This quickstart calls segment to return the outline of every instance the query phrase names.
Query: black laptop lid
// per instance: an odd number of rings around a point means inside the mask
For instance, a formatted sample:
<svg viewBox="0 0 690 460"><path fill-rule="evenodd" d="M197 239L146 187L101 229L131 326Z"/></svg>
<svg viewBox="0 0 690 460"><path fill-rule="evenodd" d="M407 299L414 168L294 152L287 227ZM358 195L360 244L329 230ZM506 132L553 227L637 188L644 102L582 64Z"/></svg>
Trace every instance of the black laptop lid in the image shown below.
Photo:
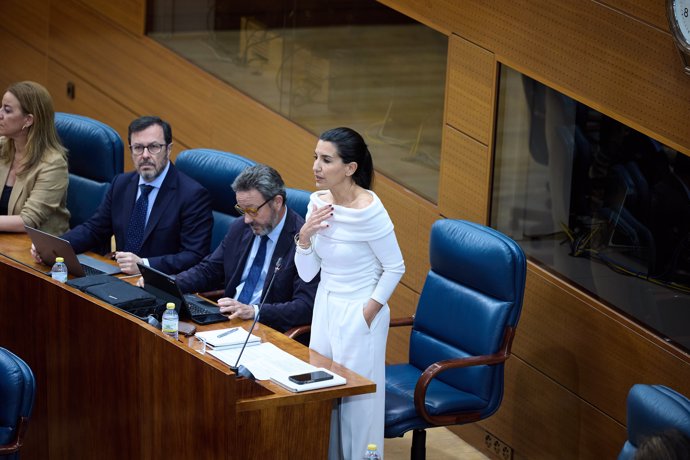
<svg viewBox="0 0 690 460"><path fill-rule="evenodd" d="M186 305L182 294L173 277L166 274L155 269L141 264L137 264L144 280L144 289L148 292L165 301L174 303L177 311L179 315L188 318L190 317L189 311L182 306Z"/></svg>

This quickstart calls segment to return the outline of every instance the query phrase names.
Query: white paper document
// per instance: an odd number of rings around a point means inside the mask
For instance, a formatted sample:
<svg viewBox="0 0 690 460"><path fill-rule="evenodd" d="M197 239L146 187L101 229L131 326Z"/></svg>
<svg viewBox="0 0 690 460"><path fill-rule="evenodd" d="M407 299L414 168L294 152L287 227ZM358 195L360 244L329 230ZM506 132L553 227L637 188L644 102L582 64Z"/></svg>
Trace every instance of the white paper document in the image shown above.
<svg viewBox="0 0 690 460"><path fill-rule="evenodd" d="M236 348L241 348L247 338L247 331L240 327L235 327L210 331L198 332L194 335L197 337L202 338L205 342L216 350ZM251 334L247 343L247 347L261 343L260 342L260 337Z"/></svg>
<svg viewBox="0 0 690 460"><path fill-rule="evenodd" d="M242 365L246 368L259 380L266 380L276 375L290 375L311 372L317 368L299 359L270 343L266 342L255 346L245 348L244 352L238 365ZM234 366L236 362L241 348L236 348L219 350L215 349L207 352L230 366Z"/></svg>
<svg viewBox="0 0 690 460"><path fill-rule="evenodd" d="M301 360L270 343L266 342L249 348L245 348L238 365L242 365L246 368L259 380L272 380L290 391L299 392L346 384L346 379L326 369L316 367ZM289 376L317 371L323 370L334 376L332 379L300 385L290 381ZM230 366L235 366L241 349L234 348L221 350L212 350L207 352Z"/></svg>

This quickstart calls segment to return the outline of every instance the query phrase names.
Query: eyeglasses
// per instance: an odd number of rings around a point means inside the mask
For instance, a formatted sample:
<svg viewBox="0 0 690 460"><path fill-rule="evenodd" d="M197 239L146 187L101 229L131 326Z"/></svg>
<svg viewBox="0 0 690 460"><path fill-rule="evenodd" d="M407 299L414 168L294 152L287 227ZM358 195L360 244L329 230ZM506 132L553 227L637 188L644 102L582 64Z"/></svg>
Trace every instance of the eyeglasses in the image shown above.
<svg viewBox="0 0 690 460"><path fill-rule="evenodd" d="M138 156L143 155L145 148L150 154L154 155L161 152L163 148L167 146L167 144L151 143L152 144L144 145L138 144L130 145L129 147L132 153L133 154Z"/></svg>
<svg viewBox="0 0 690 460"><path fill-rule="evenodd" d="M257 215L259 210L267 203L273 199L275 197L271 197L265 201L259 206L256 208L250 208L252 207L244 208L241 207L237 204L235 204L234 209L241 215L247 214L253 217Z"/></svg>

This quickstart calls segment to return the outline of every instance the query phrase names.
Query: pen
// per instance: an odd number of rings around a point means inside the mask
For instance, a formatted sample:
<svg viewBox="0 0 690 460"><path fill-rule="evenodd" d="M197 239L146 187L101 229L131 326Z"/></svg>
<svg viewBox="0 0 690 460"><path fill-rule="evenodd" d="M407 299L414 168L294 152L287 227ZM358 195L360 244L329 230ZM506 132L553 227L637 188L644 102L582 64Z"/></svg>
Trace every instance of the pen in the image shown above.
<svg viewBox="0 0 690 460"><path fill-rule="evenodd" d="M238 327L236 327L234 328L228 329L228 330L218 335L217 338L221 338L228 335L238 329Z"/></svg>

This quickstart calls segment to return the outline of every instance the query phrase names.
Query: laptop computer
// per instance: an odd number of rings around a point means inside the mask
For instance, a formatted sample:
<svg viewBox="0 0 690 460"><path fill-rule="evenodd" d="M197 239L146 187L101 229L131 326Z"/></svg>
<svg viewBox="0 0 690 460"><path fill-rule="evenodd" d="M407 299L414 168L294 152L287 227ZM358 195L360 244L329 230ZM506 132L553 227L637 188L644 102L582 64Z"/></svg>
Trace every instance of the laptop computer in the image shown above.
<svg viewBox="0 0 690 460"><path fill-rule="evenodd" d="M144 289L148 292L165 301L175 303L176 310L182 319L188 319L198 324L211 324L225 321L229 321L228 317L220 314L218 306L193 294L183 294L173 277L148 266L141 264L137 264L144 279Z"/></svg>
<svg viewBox="0 0 690 460"><path fill-rule="evenodd" d="M52 266L56 257L62 257L67 267L70 274L76 277L82 277L90 275L102 274L106 274L110 275L120 273L120 268L116 265L111 264L83 254L77 255L71 245L68 241L59 237L25 225L25 229L38 253L45 264Z"/></svg>

